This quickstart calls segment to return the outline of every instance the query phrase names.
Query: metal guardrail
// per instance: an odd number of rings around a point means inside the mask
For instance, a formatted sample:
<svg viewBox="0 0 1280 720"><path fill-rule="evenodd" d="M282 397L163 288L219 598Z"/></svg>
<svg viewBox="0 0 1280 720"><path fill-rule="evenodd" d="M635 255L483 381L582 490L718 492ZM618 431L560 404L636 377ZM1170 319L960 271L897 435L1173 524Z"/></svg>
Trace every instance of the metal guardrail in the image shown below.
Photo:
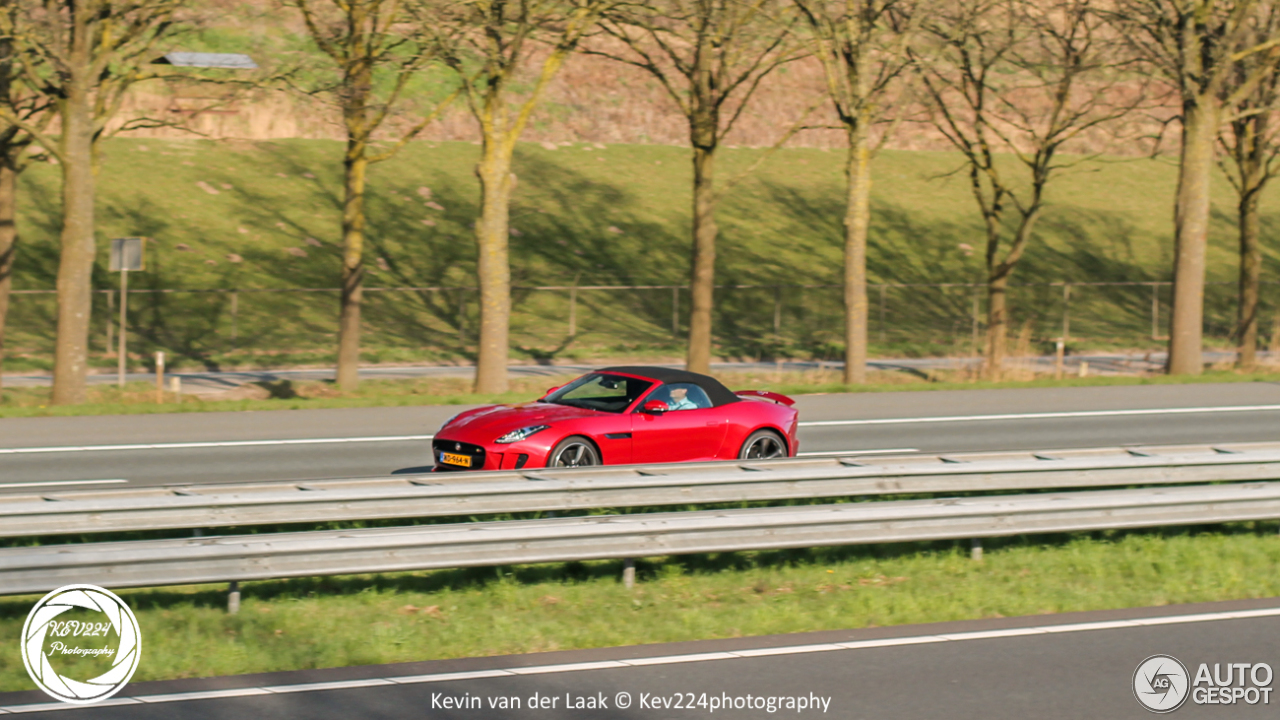
<svg viewBox="0 0 1280 720"><path fill-rule="evenodd" d="M474 523L361 530L292 533L0 549L0 589L9 594L42 592L73 581L113 587L145 586L525 563L979 537L1280 518L1280 483L1258 483L843 504Z"/></svg>
<svg viewBox="0 0 1280 720"><path fill-rule="evenodd" d="M480 515L538 511L744 502L917 493L959 493L1280 479L1280 442L1207 446L1178 446L921 456L803 458L777 461L686 464L308 481L304 483L259 483L45 493L41 495L0 495L0 536L12 537L138 530L223 527L330 521Z"/></svg>

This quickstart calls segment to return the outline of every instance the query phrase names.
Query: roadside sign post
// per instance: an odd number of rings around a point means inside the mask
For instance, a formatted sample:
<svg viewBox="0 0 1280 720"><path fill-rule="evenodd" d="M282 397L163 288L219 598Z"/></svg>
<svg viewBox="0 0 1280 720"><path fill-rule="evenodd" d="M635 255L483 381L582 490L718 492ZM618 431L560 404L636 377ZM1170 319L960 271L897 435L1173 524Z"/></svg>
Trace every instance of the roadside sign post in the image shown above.
<svg viewBox="0 0 1280 720"><path fill-rule="evenodd" d="M109 260L109 270L121 272L117 370L118 374L118 387L124 387L127 364L127 317L128 273L132 271L141 271L145 269L144 262L145 238L140 237L112 238Z"/></svg>

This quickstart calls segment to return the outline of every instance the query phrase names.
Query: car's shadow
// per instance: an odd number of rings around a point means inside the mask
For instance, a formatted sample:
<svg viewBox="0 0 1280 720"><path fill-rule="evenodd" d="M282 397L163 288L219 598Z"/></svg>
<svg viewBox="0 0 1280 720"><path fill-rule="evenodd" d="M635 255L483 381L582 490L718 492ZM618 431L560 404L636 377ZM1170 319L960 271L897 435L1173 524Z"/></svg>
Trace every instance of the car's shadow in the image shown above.
<svg viewBox="0 0 1280 720"><path fill-rule="evenodd" d="M411 467L403 468L392 471L391 475L419 474L432 473L434 469L434 466L419 466L417 467Z"/></svg>

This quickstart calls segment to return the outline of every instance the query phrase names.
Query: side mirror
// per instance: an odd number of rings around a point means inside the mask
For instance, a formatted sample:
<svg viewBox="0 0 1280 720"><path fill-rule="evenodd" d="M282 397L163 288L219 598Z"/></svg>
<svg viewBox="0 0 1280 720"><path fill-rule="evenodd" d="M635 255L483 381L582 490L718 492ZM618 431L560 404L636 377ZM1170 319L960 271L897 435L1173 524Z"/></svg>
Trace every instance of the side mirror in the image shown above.
<svg viewBox="0 0 1280 720"><path fill-rule="evenodd" d="M669 409L668 405L664 402L659 400L649 400L642 405L641 413L659 415L668 411Z"/></svg>
<svg viewBox="0 0 1280 720"><path fill-rule="evenodd" d="M544 397L553 393L557 390L563 386L554 386L552 387L547 389L545 394Z"/></svg>

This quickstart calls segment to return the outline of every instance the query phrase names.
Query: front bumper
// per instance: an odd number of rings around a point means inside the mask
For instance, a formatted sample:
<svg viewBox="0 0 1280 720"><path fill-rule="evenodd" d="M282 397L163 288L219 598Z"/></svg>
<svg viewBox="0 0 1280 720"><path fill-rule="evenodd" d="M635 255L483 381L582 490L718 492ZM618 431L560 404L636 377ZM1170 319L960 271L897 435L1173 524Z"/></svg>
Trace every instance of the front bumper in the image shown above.
<svg viewBox="0 0 1280 720"><path fill-rule="evenodd" d="M530 452L531 448L520 448L521 443L499 446L502 450L496 451L480 445L444 438L435 438L432 443L435 472L441 472L520 469L529 466L531 462L543 457L535 452ZM470 459L470 464L466 466L442 461L445 454L462 456Z"/></svg>

